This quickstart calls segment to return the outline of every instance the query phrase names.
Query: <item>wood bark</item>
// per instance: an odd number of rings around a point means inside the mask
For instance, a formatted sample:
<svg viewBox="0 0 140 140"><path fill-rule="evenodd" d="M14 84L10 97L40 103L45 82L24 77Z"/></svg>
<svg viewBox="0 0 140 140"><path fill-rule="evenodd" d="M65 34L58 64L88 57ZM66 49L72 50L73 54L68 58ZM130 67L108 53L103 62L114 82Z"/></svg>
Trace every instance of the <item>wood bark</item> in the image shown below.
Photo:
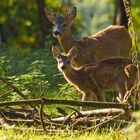
<svg viewBox="0 0 140 140"><path fill-rule="evenodd" d="M36 0L38 8L38 18L40 26L41 32L42 32L42 36L41 36L39 44L40 44L40 47L45 47L45 40L46 36L50 35L51 34L49 29L53 28L51 26L51 24L49 20L48 20L45 14L44 7L45 9L45 0Z"/></svg>
<svg viewBox="0 0 140 140"><path fill-rule="evenodd" d="M116 25L122 25L126 27L128 30L128 18L127 18L124 5L123 0L115 0L114 5L115 5L114 10L114 17L113 24Z"/></svg>

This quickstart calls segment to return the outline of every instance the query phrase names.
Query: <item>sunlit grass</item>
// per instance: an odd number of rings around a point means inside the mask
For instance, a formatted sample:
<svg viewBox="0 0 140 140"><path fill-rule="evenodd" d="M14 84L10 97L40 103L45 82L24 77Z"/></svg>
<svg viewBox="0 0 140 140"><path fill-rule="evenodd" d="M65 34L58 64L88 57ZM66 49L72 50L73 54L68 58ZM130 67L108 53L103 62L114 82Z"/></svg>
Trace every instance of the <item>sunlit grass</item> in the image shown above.
<svg viewBox="0 0 140 140"><path fill-rule="evenodd" d="M20 131L9 129L2 129L0 132L0 139L3 140L21 140L19 139L26 140L133 140L131 136L121 132L122 131L118 131L104 132L99 133L92 131L94 132L83 132L79 133L71 131L58 133L54 134L50 133L52 132L44 133L46 132L38 133L37 133L33 130L35 129L24 131Z"/></svg>

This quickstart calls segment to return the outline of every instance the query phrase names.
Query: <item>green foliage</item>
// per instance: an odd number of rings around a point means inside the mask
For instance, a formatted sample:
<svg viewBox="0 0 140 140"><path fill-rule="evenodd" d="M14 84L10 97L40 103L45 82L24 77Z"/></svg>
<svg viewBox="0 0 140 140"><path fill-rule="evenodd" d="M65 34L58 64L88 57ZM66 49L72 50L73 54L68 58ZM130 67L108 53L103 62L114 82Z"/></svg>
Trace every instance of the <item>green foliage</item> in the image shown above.
<svg viewBox="0 0 140 140"><path fill-rule="evenodd" d="M134 0L136 1L132 1L131 5L132 3L132 10L133 22L135 29L137 39L136 37L137 41L137 42L138 44L137 43L138 47L140 44L140 38L139 40L140 36L140 22L139 18L140 12L139 6L140 2L139 0ZM137 48L139 49L139 47Z"/></svg>
<svg viewBox="0 0 140 140"><path fill-rule="evenodd" d="M0 2L1 11L0 12L1 14L0 19L0 23L2 26L4 31L5 39L6 39L9 46L24 47L26 46L27 47L35 45L36 41L35 41L37 37L40 33L40 30L39 32L35 34L35 32L39 27L39 25L34 23L37 23L37 12L36 3L31 1L27 1L21 0L20 1L16 0L5 0L7 1Z"/></svg>
<svg viewBox="0 0 140 140"><path fill-rule="evenodd" d="M82 29L80 32L80 37L83 36L87 36L92 35L98 31L106 27L111 24L112 24L113 13L113 4L109 4L111 3L107 0L101 1L103 0L96 1L98 0L82 0L82 1L77 0L74 2L77 7L78 7L78 13L80 13L82 21L81 25ZM112 12L110 12L111 10Z"/></svg>
<svg viewBox="0 0 140 140"><path fill-rule="evenodd" d="M11 82L16 86L29 98L39 98L41 94L44 94L44 97L50 98L72 100L81 100L81 95L77 93L76 89L65 81L62 75L57 68L56 62L53 58L51 53L50 48L52 41L46 38L46 48L42 49L39 49L39 43L42 38L42 34L40 28L38 14L38 6L35 0L30 0L26 1L24 0L4 0L0 2L0 34L2 26L6 41L2 44L0 40L0 75L5 76ZM53 11L57 12L57 7L63 7L64 4L69 7L70 6L76 6L78 10L76 19L72 27L72 34L80 39L84 36L90 35L112 23L113 13L113 8L114 0L98 0L100 1L92 0L74 0L76 1L62 0L45 0L46 6ZM53 136L44 134L40 135L36 133L32 130L32 132L25 131L22 133L16 131L4 129L0 133L0 137L3 139L31 139L59 139L75 139L80 140L85 139L89 140L91 139L100 140L104 139L108 140L131 139L131 136L125 134L117 131L105 132L101 132L101 134L97 134L96 132L88 133L76 134L72 132L65 133L60 136L56 135ZM139 0L134 0L136 1L132 1L132 13L134 18L134 22L136 29L137 34L139 39L140 29L140 23L139 16L140 12L139 5ZM9 101L21 99L21 97L15 92L11 92L11 94L5 95L0 99L2 101L9 100ZM0 81L0 95L4 94L11 90L7 85ZM48 108L44 109L47 114L59 115L61 114L56 114L55 106L51 106ZM136 117L138 120L139 122L139 117Z"/></svg>
<svg viewBox="0 0 140 140"><path fill-rule="evenodd" d="M41 95L40 94L44 93L44 96L48 98L71 99L78 99L78 95L76 92L75 88L66 83L62 75L58 70L57 67L56 62L52 57L50 50L50 49L46 48L46 49L35 50L33 51L32 49L32 54L29 52L23 55L18 49L14 50L14 52L7 52L0 57L0 66L1 64L0 71L1 75L2 75L9 78L9 80L22 90L25 95L30 98L37 98ZM8 98L10 100L14 100L19 98L18 94L14 94L14 97ZM3 92L6 92L4 87L2 86L0 87Z"/></svg>

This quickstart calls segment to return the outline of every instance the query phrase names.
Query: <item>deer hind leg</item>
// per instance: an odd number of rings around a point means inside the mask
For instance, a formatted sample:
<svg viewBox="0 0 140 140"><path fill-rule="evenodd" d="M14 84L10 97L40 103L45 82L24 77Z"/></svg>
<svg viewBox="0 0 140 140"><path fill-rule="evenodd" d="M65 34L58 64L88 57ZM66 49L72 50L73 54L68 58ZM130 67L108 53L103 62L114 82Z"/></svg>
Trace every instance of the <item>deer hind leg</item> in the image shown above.
<svg viewBox="0 0 140 140"><path fill-rule="evenodd" d="M100 101L105 102L106 101L103 91L98 87L94 87L93 89L94 93L96 96L99 102Z"/></svg>
<svg viewBox="0 0 140 140"><path fill-rule="evenodd" d="M98 85L98 84L94 78L94 76L93 78L90 74L90 79L91 81L90 82L92 83L91 88L92 94L95 94L99 102L100 101L106 101L105 98L104 94Z"/></svg>
<svg viewBox="0 0 140 140"><path fill-rule="evenodd" d="M126 78L123 76L122 75L118 76L118 79L116 81L116 87L119 93L119 95L118 99L121 101L123 101L124 96L127 90L126 82Z"/></svg>
<svg viewBox="0 0 140 140"><path fill-rule="evenodd" d="M132 93L129 93L132 95L132 99L136 101L137 103L139 96L138 98L138 94L134 94L133 89L135 89L138 83L138 70L136 65L130 64L125 67L125 72L127 76L127 82L126 80L127 86L127 90ZM131 102L131 99L130 100Z"/></svg>

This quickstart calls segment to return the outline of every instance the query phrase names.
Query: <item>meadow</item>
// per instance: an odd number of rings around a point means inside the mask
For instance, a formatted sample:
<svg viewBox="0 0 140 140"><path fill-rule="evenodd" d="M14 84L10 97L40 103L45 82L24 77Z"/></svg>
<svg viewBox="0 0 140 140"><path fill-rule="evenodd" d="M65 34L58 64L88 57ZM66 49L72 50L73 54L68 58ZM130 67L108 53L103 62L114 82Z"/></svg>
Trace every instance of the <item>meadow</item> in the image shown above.
<svg viewBox="0 0 140 140"><path fill-rule="evenodd" d="M8 4L6 1L1 1L0 4L1 8L0 13L0 38L0 75L6 78L7 80L20 89L28 99L37 99L41 97L49 98L53 99L74 100L81 101L81 96L74 87L67 83L62 74L57 68L57 64L52 55L51 48L51 44L56 44L60 48L58 43L55 38L52 37L52 24L47 21L44 27L44 24L42 24L42 20L38 14L40 1L36 2L22 0L19 2L16 0L8 0ZM140 112L137 111L132 118L132 120L126 126L122 128L110 127L105 127L101 129L98 128L89 130L85 130L80 131L71 129L63 131L64 130L58 130L58 133L48 132L37 132L33 126L28 127L24 125L19 125L20 129L16 129L14 125L9 126L5 125L1 125L0 136L0 140L17 140L21 139L26 140L70 140L68 139L75 140L122 140L140 140ZM78 11L77 17L72 28L73 35L77 38L80 38L87 35L90 35L98 31L111 24L113 20L113 14L115 2L112 0L106 0L106 2L100 1L98 4L96 0L92 0L92 5L89 0L85 0L81 1L77 0L74 2L54 0L53 4L51 0L45 0L43 3L56 12L57 6L68 5L76 5L79 10ZM22 100L22 97L20 96L2 81L0 79L0 102ZM132 2L132 10L137 37L137 44L139 47L139 42L138 40L140 32L140 28L139 14L140 10L138 6L140 1L136 0ZM43 109L45 113L50 116L60 116L56 109L57 106L50 106L49 108ZM112 91L105 95L111 101L116 101L116 95L117 95L115 91ZM130 56L136 50L135 41L135 35L131 32L131 36L133 40L133 47L131 50ZM9 12L5 12L7 8ZM44 29L47 33L44 34ZM87 30L87 23L89 27ZM92 9L91 11L88 9Z"/></svg>

